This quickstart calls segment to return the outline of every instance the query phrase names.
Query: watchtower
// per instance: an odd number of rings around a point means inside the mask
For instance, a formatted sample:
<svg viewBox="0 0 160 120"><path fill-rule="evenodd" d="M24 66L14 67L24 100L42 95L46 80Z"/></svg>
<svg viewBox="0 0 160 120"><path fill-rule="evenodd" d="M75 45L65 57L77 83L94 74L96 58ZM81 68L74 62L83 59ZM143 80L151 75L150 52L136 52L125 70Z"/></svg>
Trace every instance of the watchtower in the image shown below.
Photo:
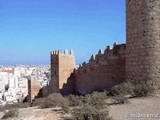
<svg viewBox="0 0 160 120"><path fill-rule="evenodd" d="M126 79L129 80L139 83L142 81L150 83L152 85L156 85L160 87L160 0L126 0L126 16L127 22L126 27L127 35L126 40L127 38L126 49Z"/></svg>
<svg viewBox="0 0 160 120"><path fill-rule="evenodd" d="M51 79L49 89L50 93L56 93L60 92L60 91L63 87L63 85L67 83L67 79L69 78L75 67L75 61L74 52L72 49L69 53L68 50L65 50L63 54L60 50L53 50L55 51L51 51Z"/></svg>

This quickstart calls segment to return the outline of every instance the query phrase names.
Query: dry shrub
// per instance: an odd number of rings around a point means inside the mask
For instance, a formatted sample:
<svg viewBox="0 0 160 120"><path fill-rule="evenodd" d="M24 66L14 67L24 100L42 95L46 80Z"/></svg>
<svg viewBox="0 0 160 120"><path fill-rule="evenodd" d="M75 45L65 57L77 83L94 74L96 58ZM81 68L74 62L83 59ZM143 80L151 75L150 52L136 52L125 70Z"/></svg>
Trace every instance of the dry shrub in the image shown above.
<svg viewBox="0 0 160 120"><path fill-rule="evenodd" d="M154 95L155 89L151 86L147 84L142 83L142 84L135 85L134 90L133 88L134 97L145 97L149 96Z"/></svg>
<svg viewBox="0 0 160 120"><path fill-rule="evenodd" d="M52 94L48 96L48 97L36 99L35 100L33 103L34 106L40 106L42 108L50 108L57 107L61 107L64 112L68 113L69 111L68 100L64 98L61 94Z"/></svg>
<svg viewBox="0 0 160 120"><path fill-rule="evenodd" d="M1 118L4 119L15 117L18 117L19 112L18 109L12 108L11 109L5 112L3 117Z"/></svg>
<svg viewBox="0 0 160 120"><path fill-rule="evenodd" d="M72 113L73 117L73 120L111 120L113 119L109 117L108 111L101 110L97 109L94 107L89 105L85 105L85 106L73 109Z"/></svg>

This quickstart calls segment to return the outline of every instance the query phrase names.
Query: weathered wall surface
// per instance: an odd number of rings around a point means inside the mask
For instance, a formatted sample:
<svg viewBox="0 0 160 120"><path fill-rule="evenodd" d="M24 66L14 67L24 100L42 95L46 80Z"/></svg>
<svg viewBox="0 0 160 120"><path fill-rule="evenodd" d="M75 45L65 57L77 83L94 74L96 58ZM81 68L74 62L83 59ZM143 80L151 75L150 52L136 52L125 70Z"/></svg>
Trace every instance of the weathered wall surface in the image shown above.
<svg viewBox="0 0 160 120"><path fill-rule="evenodd" d="M79 93L83 94L87 93L92 92L95 90L101 91L105 90L109 90L112 86L120 83L124 81L125 79L125 72L126 46L125 44L117 45L115 43L112 50L111 47L108 46L106 50L104 51L104 55L100 49L99 53L95 56L92 55L92 56L89 62L90 63L84 63L76 70L75 71L75 90Z"/></svg>
<svg viewBox="0 0 160 120"><path fill-rule="evenodd" d="M70 89L74 86L73 83L74 82L66 83L69 81L71 74L73 71L75 67L75 62L74 53L72 49L69 54L68 50L65 50L63 54L60 50L55 50L57 51L52 51L51 56L51 81L49 86L50 92L50 93L55 92L61 92L65 84L65 89Z"/></svg>
<svg viewBox="0 0 160 120"><path fill-rule="evenodd" d="M64 54L59 54L59 89L62 89L64 84L68 83L67 82L68 77L69 78L75 67L75 60L73 50L69 51L71 52L69 54L67 50L65 50Z"/></svg>
<svg viewBox="0 0 160 120"><path fill-rule="evenodd" d="M127 33L126 60L126 79L138 83L142 81L148 82L153 85L157 85L160 86L160 0L126 0L126 4L127 22Z"/></svg>
<svg viewBox="0 0 160 120"><path fill-rule="evenodd" d="M75 84L74 73L72 73L69 78L68 78L66 83L64 83L62 89L61 88L61 92L63 95L74 94L75 92Z"/></svg>
<svg viewBox="0 0 160 120"><path fill-rule="evenodd" d="M40 90L42 87L38 81L35 81L37 80L33 77L30 77L28 81L28 102L31 103L32 103L32 100L36 97L38 97L38 93L39 95Z"/></svg>
<svg viewBox="0 0 160 120"><path fill-rule="evenodd" d="M58 57L59 51L53 51L51 54L51 80L49 84L49 93L58 92L59 92L59 55Z"/></svg>

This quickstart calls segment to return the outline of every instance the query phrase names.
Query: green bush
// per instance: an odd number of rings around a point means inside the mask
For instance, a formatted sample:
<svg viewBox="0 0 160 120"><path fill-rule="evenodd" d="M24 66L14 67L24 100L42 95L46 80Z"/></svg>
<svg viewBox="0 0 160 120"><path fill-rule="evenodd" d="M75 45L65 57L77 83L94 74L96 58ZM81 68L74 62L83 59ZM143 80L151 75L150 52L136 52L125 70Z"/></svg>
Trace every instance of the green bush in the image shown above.
<svg viewBox="0 0 160 120"><path fill-rule="evenodd" d="M70 111L68 104L66 103L65 103L61 104L62 111L63 110L65 113L69 113L69 109Z"/></svg>
<svg viewBox="0 0 160 120"><path fill-rule="evenodd" d="M109 116L108 118L109 113L108 115L108 111L105 111L99 110L94 107L89 105L85 105L85 106L73 109L72 113L73 117L74 120L112 120Z"/></svg>
<svg viewBox="0 0 160 120"><path fill-rule="evenodd" d="M130 102L128 100L128 96L127 98L128 95L132 96L133 94L134 85L130 82L126 82L122 83L118 85L113 86L111 89L111 95L113 95L112 100L114 104L122 104Z"/></svg>
<svg viewBox="0 0 160 120"><path fill-rule="evenodd" d="M108 111L104 111L103 109L106 104L105 99L107 99L107 93L105 92L94 92L91 94L87 94L84 96L79 96L71 95L67 96L67 98L69 101L69 105L72 107L74 107L71 112L73 117L74 117L73 120L110 120L112 119L108 117ZM107 106L106 107L107 109Z"/></svg>
<svg viewBox="0 0 160 120"><path fill-rule="evenodd" d="M93 106L97 109L102 109L103 108L105 104L105 100L107 97L105 92L94 92L91 94L89 94L85 96L87 104L90 104L88 105Z"/></svg>
<svg viewBox="0 0 160 120"><path fill-rule="evenodd" d="M148 85L149 84L141 83L143 84L135 85L135 86L133 90L134 96L135 97L144 97L149 96L154 94L155 90L152 86Z"/></svg>
<svg viewBox="0 0 160 120"><path fill-rule="evenodd" d="M70 108L71 107L80 106L82 105L82 100L83 98L81 96L69 95L65 97L67 98L65 99L68 99Z"/></svg>
<svg viewBox="0 0 160 120"><path fill-rule="evenodd" d="M114 104L121 104L128 103L129 102L127 97L126 97L123 95L117 95L113 97L112 96L112 100Z"/></svg>
<svg viewBox="0 0 160 120"><path fill-rule="evenodd" d="M81 106L85 104L86 104L96 107L97 109L102 108L103 108L104 104L105 106L105 101L104 101L107 97L106 93L104 92L93 92L92 94L88 94L84 96L77 96L71 95L67 96L68 102L69 100L69 105L73 107L77 106Z"/></svg>
<svg viewBox="0 0 160 120"><path fill-rule="evenodd" d="M18 117L19 111L18 113L18 109L14 109L12 108L3 114L5 115L1 118L4 119L6 119L12 117Z"/></svg>
<svg viewBox="0 0 160 120"><path fill-rule="evenodd" d="M50 108L57 107L61 107L64 112L68 113L69 111L68 100L63 97L62 95L58 94L52 94L48 96L48 97L36 99L35 100L33 103L34 106L40 106L42 108Z"/></svg>
<svg viewBox="0 0 160 120"><path fill-rule="evenodd" d="M115 96L112 99L114 103L124 103L128 102L128 98L125 96L130 95L133 97L144 97L152 95L154 92L155 91L153 87L148 84L144 83L143 82L138 84L134 84L130 82L124 82L124 83L117 85L113 86L111 89L111 94Z"/></svg>
<svg viewBox="0 0 160 120"><path fill-rule="evenodd" d="M133 93L134 85L132 83L128 82L124 82L124 83L117 85L113 86L111 89L111 94L115 96L120 95L132 95Z"/></svg>

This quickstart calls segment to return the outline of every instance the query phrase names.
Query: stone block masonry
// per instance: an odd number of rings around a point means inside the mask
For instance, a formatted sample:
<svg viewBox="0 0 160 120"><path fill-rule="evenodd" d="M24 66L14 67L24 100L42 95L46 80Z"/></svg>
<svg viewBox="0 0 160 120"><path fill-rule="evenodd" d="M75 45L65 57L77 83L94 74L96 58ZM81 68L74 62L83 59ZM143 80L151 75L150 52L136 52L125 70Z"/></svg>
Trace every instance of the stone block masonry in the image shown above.
<svg viewBox="0 0 160 120"><path fill-rule="evenodd" d="M100 49L97 55L92 55L90 61L89 59L89 63L84 62L79 68L75 70L75 89L77 93L83 94L90 93L94 91L101 91L108 90L115 85L122 83L124 80L125 82L125 72L126 46L125 44L118 45L115 43L112 48L109 46L107 46L107 48L104 52L101 50Z"/></svg>
<svg viewBox="0 0 160 120"><path fill-rule="evenodd" d="M127 34L126 53L126 78L128 81L132 81L136 83L147 82L152 85L159 87L160 87L160 0L126 0L126 16L127 20L126 29Z"/></svg>
<svg viewBox="0 0 160 120"><path fill-rule="evenodd" d="M51 52L51 76L50 89L50 93L61 92L62 89L65 83L66 85L67 81L69 78L75 67L75 63L74 52L72 49L69 53L68 50L65 50L63 54L60 50L56 50Z"/></svg>
<svg viewBox="0 0 160 120"><path fill-rule="evenodd" d="M107 47L105 51L99 50L98 54L94 56L93 54L91 58L88 63L83 63L79 68L75 68L75 60L73 50L71 50L69 54L67 49L63 54L60 50L52 51L51 54L51 81L49 85L49 90L48 90L50 94L53 93L60 92L63 94L69 94L78 93L83 94L92 92L95 90L101 91L108 90L113 86L117 84L122 83L125 79L125 62L126 56L125 58L126 52L126 45L124 44L118 45L115 43L112 48L111 46L107 46Z"/></svg>

